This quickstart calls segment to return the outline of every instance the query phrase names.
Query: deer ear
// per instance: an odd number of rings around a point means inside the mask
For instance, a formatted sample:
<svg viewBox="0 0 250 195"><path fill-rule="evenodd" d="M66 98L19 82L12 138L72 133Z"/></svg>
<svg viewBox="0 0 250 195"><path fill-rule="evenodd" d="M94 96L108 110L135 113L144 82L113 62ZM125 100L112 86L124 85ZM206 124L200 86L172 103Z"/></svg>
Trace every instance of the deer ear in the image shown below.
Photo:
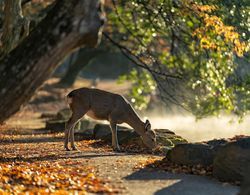
<svg viewBox="0 0 250 195"><path fill-rule="evenodd" d="M151 129L151 125L149 121L150 120L146 120L145 125L145 131L147 131Z"/></svg>

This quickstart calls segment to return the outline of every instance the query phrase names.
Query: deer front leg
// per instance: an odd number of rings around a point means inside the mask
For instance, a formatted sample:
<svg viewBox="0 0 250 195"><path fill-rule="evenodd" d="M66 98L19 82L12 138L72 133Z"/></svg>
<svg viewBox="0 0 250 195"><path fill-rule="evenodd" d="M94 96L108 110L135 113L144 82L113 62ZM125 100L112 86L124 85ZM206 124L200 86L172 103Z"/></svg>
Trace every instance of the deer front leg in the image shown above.
<svg viewBox="0 0 250 195"><path fill-rule="evenodd" d="M65 127L65 133L64 131L65 135L64 142L64 146L65 150L70 151L69 147L68 149L69 135L70 131L72 127L71 123L71 119L70 118L68 122L66 122Z"/></svg>
<svg viewBox="0 0 250 195"><path fill-rule="evenodd" d="M120 148L118 143L117 132L117 127L116 123L112 122L110 122L111 129L112 133L112 146L114 151L120 151Z"/></svg>
<svg viewBox="0 0 250 195"><path fill-rule="evenodd" d="M76 146L75 145L74 140L75 142L74 137L74 131L76 123L75 123L71 129L70 132L71 141L70 139L71 143L71 146L72 150L78 150Z"/></svg>

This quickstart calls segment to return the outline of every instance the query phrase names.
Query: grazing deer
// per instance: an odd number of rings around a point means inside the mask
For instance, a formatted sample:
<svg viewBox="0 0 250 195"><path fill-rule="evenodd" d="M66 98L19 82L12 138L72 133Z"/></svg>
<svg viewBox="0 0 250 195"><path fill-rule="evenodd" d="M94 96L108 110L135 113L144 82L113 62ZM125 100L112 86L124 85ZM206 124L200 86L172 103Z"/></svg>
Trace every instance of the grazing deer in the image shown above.
<svg viewBox="0 0 250 195"><path fill-rule="evenodd" d="M155 132L151 129L151 125L148 120L144 123L139 117L128 101L124 97L120 95L97 89L84 88L80 88L72 91L67 96L67 101L72 112L72 116L66 124L65 127L65 137L64 148L69 151L68 145L69 137L71 142L71 146L73 150L77 150L77 149L74 143L74 127L79 120L86 114L90 117L94 119L101 120L109 120L112 132L112 146L115 151L119 151L120 150L117 137L117 124L120 124L124 122L131 126L137 133L141 136L142 140L146 146L152 149L156 147L156 136Z"/></svg>

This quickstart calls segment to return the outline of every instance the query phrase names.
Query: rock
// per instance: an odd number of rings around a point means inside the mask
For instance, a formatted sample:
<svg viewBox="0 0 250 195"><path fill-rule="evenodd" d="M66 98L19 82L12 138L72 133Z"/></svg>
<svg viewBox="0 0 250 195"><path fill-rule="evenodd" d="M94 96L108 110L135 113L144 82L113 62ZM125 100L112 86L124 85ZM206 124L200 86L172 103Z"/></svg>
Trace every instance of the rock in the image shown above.
<svg viewBox="0 0 250 195"><path fill-rule="evenodd" d="M112 135L110 127L108 124L97 124L94 128L94 130L93 135L94 139L101 139L105 141L111 142L112 140ZM118 135L118 140L119 144L127 143L128 142L135 138L139 138L139 135L136 133L135 133L133 129L130 129L122 126L118 126L117 137Z"/></svg>
<svg viewBox="0 0 250 195"><path fill-rule="evenodd" d="M156 133L163 134L170 134L174 135L176 134L172 131L168 129L154 129Z"/></svg>
<svg viewBox="0 0 250 195"><path fill-rule="evenodd" d="M225 181L242 181L243 179L244 173L245 173L247 169L247 165L249 165L250 163L250 137L246 137L241 139L230 142L221 147L217 152L213 163L213 175L219 179Z"/></svg>
<svg viewBox="0 0 250 195"><path fill-rule="evenodd" d="M77 132L75 132L75 140L77 141L86 140L93 139L93 130L92 128L90 129L85 129L83 132L82 130Z"/></svg>
<svg viewBox="0 0 250 195"><path fill-rule="evenodd" d="M48 130L50 130L52 132L64 132L65 127L65 123L67 122L71 115L71 113L70 109L66 108L61 110L56 114L52 115L46 114L42 115L43 117L50 118L47 122L46 120L46 125L45 129ZM97 123L96 121L90 119L86 119L84 118L78 122L75 127L75 133L78 133L79 131L78 137L79 135L79 139L89 139L90 135L86 134L85 130L90 129L92 128L92 130Z"/></svg>
<svg viewBox="0 0 250 195"><path fill-rule="evenodd" d="M168 154L169 151L170 153L170 149L171 151L173 147L169 146L162 146L158 149L160 150L162 154Z"/></svg>
<svg viewBox="0 0 250 195"><path fill-rule="evenodd" d="M56 116L56 114L54 113L49 112L45 113L42 113L40 117L41 118L55 118Z"/></svg>
<svg viewBox="0 0 250 195"><path fill-rule="evenodd" d="M179 144L188 143L187 140L183 139L181 136L175 135L175 133L167 129L155 129L157 140L157 144L161 146L174 147L174 146Z"/></svg>
<svg viewBox="0 0 250 195"><path fill-rule="evenodd" d="M175 136L170 139L174 146L174 148L167 152L167 158L171 161L178 164L189 165L196 165L201 164L206 166L212 164L217 151L227 143L228 143L228 140L224 139L216 139L205 142L197 143L183 144L179 144L185 142L186 140L178 136ZM180 143L178 142L180 139Z"/></svg>
<svg viewBox="0 0 250 195"><path fill-rule="evenodd" d="M229 142L229 140L225 139L216 139L212 140L209 141L205 142L203 142L211 146L212 149L214 154L215 155L218 150L223 146Z"/></svg>
<svg viewBox="0 0 250 195"><path fill-rule="evenodd" d="M241 187L239 195L250 195L250 164L249 162L248 167L246 173L245 172L243 183Z"/></svg>
<svg viewBox="0 0 250 195"><path fill-rule="evenodd" d="M68 120L70 118L71 114L71 112L69 108L65 108L59 111L58 112L55 118L53 119L62 120Z"/></svg>
<svg viewBox="0 0 250 195"><path fill-rule="evenodd" d="M177 144L183 143L187 143L187 141L179 136L175 135L174 132L171 131L167 129L156 129L157 140L157 144L163 147L160 148L167 148L166 151L171 147L173 147ZM118 140L120 144L137 144L141 146L143 145L140 136L132 129L127 128L122 126L118 126ZM111 130L109 125L107 124L97 124L94 129L94 139L100 139L111 142L112 138Z"/></svg>
<svg viewBox="0 0 250 195"><path fill-rule="evenodd" d="M181 144L177 145L167 153L167 158L172 162L183 165L197 165L199 164L207 166L212 164L214 155L211 146L208 145L203 143L190 143L188 144Z"/></svg>
<svg viewBox="0 0 250 195"><path fill-rule="evenodd" d="M87 129L94 129L95 125L98 124L96 121L89 119L83 119L80 121L79 122L78 126L79 124L78 131L79 132L83 132Z"/></svg>
<svg viewBox="0 0 250 195"><path fill-rule="evenodd" d="M56 132L64 132L65 126L65 120L48 120L50 121L46 121L46 124L45 129L50 131L51 132L55 133Z"/></svg>
<svg viewBox="0 0 250 195"><path fill-rule="evenodd" d="M109 125L105 124L96 124L94 128L94 130L93 135L94 139L106 139L107 136L111 136L111 130Z"/></svg>
<svg viewBox="0 0 250 195"><path fill-rule="evenodd" d="M215 139L205 142L207 144L213 147L214 148L218 148L226 144L227 142L228 144L228 140L224 139Z"/></svg>

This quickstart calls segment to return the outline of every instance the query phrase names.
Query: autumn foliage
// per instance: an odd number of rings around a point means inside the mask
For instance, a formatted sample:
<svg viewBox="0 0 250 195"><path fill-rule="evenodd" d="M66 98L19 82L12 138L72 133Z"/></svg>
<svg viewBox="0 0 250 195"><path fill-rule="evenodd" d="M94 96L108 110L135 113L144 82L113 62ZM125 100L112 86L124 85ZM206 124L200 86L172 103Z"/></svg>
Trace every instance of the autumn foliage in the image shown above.
<svg viewBox="0 0 250 195"><path fill-rule="evenodd" d="M0 185L1 187L0 194L7 194L9 193L14 194L19 193L38 194L46 194L50 193L55 194L65 194L77 192L81 192L78 194L85 194L86 192L99 193L107 193L112 192L112 189L108 187L105 183L95 176L93 168L86 166L82 165L82 163L78 161L74 161L66 159L65 160L50 162L51 161L35 162L23 162L1 163L0 166Z"/></svg>

